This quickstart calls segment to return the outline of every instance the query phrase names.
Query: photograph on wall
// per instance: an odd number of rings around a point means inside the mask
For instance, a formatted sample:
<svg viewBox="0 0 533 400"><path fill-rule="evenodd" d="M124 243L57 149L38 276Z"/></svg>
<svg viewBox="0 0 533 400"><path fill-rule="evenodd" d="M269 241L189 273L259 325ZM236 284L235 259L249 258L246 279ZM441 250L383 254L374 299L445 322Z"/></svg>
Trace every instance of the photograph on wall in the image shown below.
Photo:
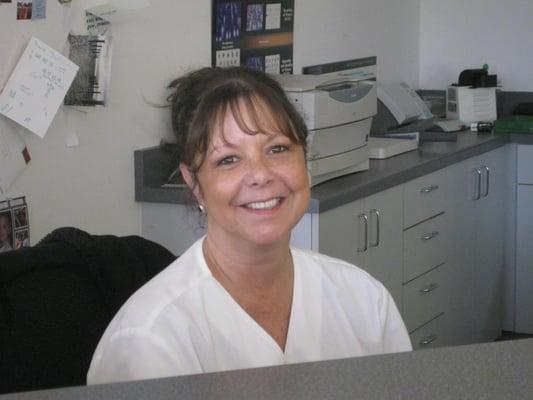
<svg viewBox="0 0 533 400"><path fill-rule="evenodd" d="M17 19L20 20L31 20L32 18L32 12L33 4L32 0L18 0L17 3Z"/></svg>
<svg viewBox="0 0 533 400"><path fill-rule="evenodd" d="M69 59L80 67L78 73L75 78L64 99L64 104L71 106L107 106L108 90L110 81L111 63L111 37L104 35L93 36L89 35L69 35L68 39L69 45Z"/></svg>
<svg viewBox="0 0 533 400"><path fill-rule="evenodd" d="M28 208L26 203L25 196L21 197L0 201L0 253L30 246L30 231L28 213Z"/></svg>
<svg viewBox="0 0 533 400"><path fill-rule="evenodd" d="M234 1L230 0L212 0L212 65L222 67L244 65L253 69L273 74L292 73L293 69L294 0L269 0L265 1L251 0Z"/></svg>

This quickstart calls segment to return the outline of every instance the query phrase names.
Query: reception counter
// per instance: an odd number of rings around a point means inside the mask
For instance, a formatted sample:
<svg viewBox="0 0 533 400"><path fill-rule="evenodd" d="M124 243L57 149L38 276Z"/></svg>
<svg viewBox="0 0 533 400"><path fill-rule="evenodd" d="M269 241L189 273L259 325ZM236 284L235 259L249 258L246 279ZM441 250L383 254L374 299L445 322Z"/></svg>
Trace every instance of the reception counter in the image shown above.
<svg viewBox="0 0 533 400"><path fill-rule="evenodd" d="M104 399L125 400L170 399L174 400L243 399L277 399L309 400L340 399L454 399L531 399L533 395L533 339L516 340L375 356L272 367L124 383L100 385L21 393L0 396L0 400Z"/></svg>

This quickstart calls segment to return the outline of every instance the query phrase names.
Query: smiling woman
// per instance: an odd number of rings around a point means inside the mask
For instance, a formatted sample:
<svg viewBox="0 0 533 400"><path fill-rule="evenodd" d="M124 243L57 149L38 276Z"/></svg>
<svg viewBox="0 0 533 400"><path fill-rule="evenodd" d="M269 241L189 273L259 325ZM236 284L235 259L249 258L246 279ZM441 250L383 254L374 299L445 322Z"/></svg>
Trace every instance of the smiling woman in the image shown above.
<svg viewBox="0 0 533 400"><path fill-rule="evenodd" d="M88 375L88 384L179 375L357 356L411 350L409 338L392 298L383 285L355 266L340 260L290 247L291 231L305 213L310 195L305 156L306 126L278 84L267 75L240 67L226 69L204 68L177 79L170 86L173 125L180 154L179 168L207 220L207 233L178 259L130 298L115 317L98 345Z"/></svg>

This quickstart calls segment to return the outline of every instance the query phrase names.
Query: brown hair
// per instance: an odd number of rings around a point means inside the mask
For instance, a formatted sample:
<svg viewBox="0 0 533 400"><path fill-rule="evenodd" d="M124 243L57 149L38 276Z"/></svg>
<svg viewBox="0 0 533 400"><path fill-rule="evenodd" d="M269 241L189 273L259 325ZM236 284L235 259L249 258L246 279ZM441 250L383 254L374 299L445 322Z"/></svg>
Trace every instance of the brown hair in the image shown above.
<svg viewBox="0 0 533 400"><path fill-rule="evenodd" d="M213 133L222 123L227 112L231 112L239 126L245 132L251 134L278 131L286 135L294 142L302 146L306 151L307 129L305 123L288 99L278 82L264 73L258 72L245 67L217 68L206 67L192 72L171 82L168 88L174 91L168 98L171 108L172 125L176 140L177 161L188 166L196 185L196 174L204 162ZM242 114L243 105L257 130L252 129L246 124Z"/></svg>

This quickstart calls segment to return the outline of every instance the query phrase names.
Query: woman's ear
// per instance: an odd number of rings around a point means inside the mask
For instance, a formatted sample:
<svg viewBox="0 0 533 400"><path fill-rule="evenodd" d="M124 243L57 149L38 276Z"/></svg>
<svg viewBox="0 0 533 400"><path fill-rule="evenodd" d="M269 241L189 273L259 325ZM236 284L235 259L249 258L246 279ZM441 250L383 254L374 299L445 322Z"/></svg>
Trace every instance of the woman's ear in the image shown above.
<svg viewBox="0 0 533 400"><path fill-rule="evenodd" d="M191 191L194 195L196 199L199 204L202 204L201 199L200 192L198 184L194 179L192 174L188 166L182 163L179 164L179 169L182 176L185 182Z"/></svg>

